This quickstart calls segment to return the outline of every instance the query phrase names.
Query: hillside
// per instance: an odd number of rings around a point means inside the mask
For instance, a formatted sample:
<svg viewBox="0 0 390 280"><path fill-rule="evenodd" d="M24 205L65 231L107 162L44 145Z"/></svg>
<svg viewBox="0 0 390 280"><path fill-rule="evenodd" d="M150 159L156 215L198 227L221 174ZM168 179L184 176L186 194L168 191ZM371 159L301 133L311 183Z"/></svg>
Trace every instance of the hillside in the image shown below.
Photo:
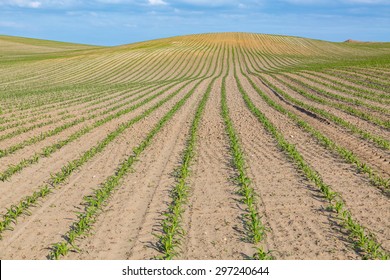
<svg viewBox="0 0 390 280"><path fill-rule="evenodd" d="M76 44L61 42L35 39L19 37L9 36L0 35L0 55L4 57L10 55L24 55L41 54L57 52L76 50L90 49L97 47L86 45Z"/></svg>
<svg viewBox="0 0 390 280"><path fill-rule="evenodd" d="M23 38L0 36L0 237L0 259L346 259L386 259L390 258L390 82L390 43L336 43L295 37L245 33L218 33L175 37L112 47L99 47Z"/></svg>
<svg viewBox="0 0 390 280"><path fill-rule="evenodd" d="M55 83L61 84L63 79L67 80L66 84L81 83L97 83L93 77L97 75L104 77L98 81L104 83L111 80L112 76L122 71L128 73L121 76L120 80L115 79L115 83L133 81L132 71L139 71L141 68L121 68L141 61L143 57L148 57L147 64L143 65L142 72L147 72L155 66L175 58L186 59L191 62L200 55L215 55L215 52L207 52L215 47L242 48L252 55L264 56L269 63L265 63L259 68L263 71L268 71L274 69L280 70L291 67L300 67L313 64L317 67L321 64L335 63L340 62L344 64L347 58L349 63L366 63L367 58L374 59L379 56L378 61L389 60L390 44L386 43L370 43L366 44L336 43L293 37L270 35L235 33L228 33L224 34L205 34L170 38L108 48L103 48L50 41L13 37L0 36L0 63L6 75L1 75L1 84L5 85L8 76L15 83L13 71L30 79L37 73L43 74L42 69L49 79ZM141 79L150 81L165 77L158 76L153 78L143 77ZM30 83L23 82L18 85L30 87ZM21 65L27 66L21 74ZM62 73L62 69L66 69L66 73ZM102 64L108 67L101 68Z"/></svg>

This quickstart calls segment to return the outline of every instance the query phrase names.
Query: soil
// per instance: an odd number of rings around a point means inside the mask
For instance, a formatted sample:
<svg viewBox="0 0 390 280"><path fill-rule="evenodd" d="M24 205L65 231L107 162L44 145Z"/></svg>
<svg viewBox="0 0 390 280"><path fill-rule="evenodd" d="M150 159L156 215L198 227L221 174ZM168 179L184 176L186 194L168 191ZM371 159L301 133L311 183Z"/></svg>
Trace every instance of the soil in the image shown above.
<svg viewBox="0 0 390 280"><path fill-rule="evenodd" d="M387 193L371 183L369 177L332 150L325 148L287 116L279 112L264 101L241 72L247 74L261 91L286 110L294 114L340 146L350 150L385 180L390 178L390 151L360 137L347 129L280 98L252 72L258 71L273 84L300 101L333 114L374 135L390 139L389 130L336 108L310 100L271 77L270 73L290 84L334 103L345 104L387 122L390 115L358 105L322 96L311 87L316 87L344 97L352 98L390 111L388 104L349 95L321 84L338 82L370 92L376 97L388 93L360 83L371 82L389 84L387 67L363 67L294 72L294 67L337 57L355 57L359 44L352 49L343 45L292 37L237 33L188 36L125 46L70 52L51 60L40 56L45 49L35 46L30 49L36 61L11 64L0 70L0 87L8 93L0 92L0 127L24 121L28 123L0 131L0 137L19 129L48 121L51 117L55 122L0 140L0 150L16 145L78 118L110 109L146 92L153 91L135 104L173 85L160 96L135 110L105 123L46 157L14 174L0 185L0 223L8 209L50 181L51 176L105 138L121 124L140 115L189 81L178 95L127 129L83 165L71 173L67 180L17 219L10 230L0 231L0 259L47 259L53 243L66 241L66 234L85 207L83 197L90 195L110 176L114 175L121 164L145 138L166 113L201 80L195 92L154 137L98 213L92 230L74 242L78 249L72 248L62 259L107 259L159 259L163 253L159 243L164 215L172 202L171 191L177 183L177 171L188 143L191 125L200 101L216 76L196 132L194 155L189 166L190 174L186 182L189 192L181 213L180 226L183 230L174 258L189 260L252 259L259 245L275 259L355 260L364 258L364 254L355 247L342 223L316 186L306 178L299 168L278 145L275 139L248 108L236 83L237 77L248 97L289 143L294 145L305 161L333 191L338 193L356 221L373 235L386 255L390 253L390 205ZM255 193L255 205L266 231L262 241L254 245L245 224L247 209L240 194L229 141L221 111L222 76L226 73L227 106L232 123L242 148L246 174ZM93 124L101 116L76 125L0 158L1 172L88 125ZM374 54L362 47L359 59ZM292 77L308 84L304 88L288 77ZM83 101L87 96L94 96L93 100ZM134 102L110 113L132 106ZM32 101L40 105L28 108ZM28 44L20 50L26 53ZM61 118L70 113L70 118Z"/></svg>

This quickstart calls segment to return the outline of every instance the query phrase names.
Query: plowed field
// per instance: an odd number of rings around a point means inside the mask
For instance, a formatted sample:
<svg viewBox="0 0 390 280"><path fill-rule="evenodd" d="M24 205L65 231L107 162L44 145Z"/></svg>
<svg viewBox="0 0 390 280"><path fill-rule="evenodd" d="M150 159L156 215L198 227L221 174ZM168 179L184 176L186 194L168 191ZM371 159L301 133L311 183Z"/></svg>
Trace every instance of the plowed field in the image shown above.
<svg viewBox="0 0 390 280"><path fill-rule="evenodd" d="M389 259L390 250L390 43L335 43L294 37L240 33L221 33L177 37L108 48L0 36L0 259Z"/></svg>

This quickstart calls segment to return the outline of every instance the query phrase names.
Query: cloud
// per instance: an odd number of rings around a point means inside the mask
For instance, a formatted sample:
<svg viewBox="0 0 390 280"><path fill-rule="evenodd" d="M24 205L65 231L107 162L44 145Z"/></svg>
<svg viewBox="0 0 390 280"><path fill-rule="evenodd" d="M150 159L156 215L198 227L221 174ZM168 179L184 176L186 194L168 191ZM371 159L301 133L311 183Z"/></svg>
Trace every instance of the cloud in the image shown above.
<svg viewBox="0 0 390 280"><path fill-rule="evenodd" d="M236 0L212 0L214 1L206 0L185 0L181 1L174 1L177 2L193 5L198 6L223 6L230 5L240 2Z"/></svg>
<svg viewBox="0 0 390 280"><path fill-rule="evenodd" d="M21 24L16 22L10 21L0 21L0 27L15 28L21 28L24 26Z"/></svg>
<svg viewBox="0 0 390 280"><path fill-rule="evenodd" d="M366 4L370 5L379 4L390 4L390 0L280 0L278 1L294 4L301 5L305 5L314 4L312 5L319 4L331 4L329 5L338 4Z"/></svg>
<svg viewBox="0 0 390 280"><path fill-rule="evenodd" d="M167 3L165 1L161 0L148 0L149 5L157 6L158 5L167 5Z"/></svg>
<svg viewBox="0 0 390 280"><path fill-rule="evenodd" d="M39 8L42 4L42 2L38 1L19 0L4 0L6 1L1 0L0 3L1 4L6 5L15 6L23 8Z"/></svg>
<svg viewBox="0 0 390 280"><path fill-rule="evenodd" d="M29 7L34 8L39 8L42 4L42 3L37 1L33 1L29 3Z"/></svg>
<svg viewBox="0 0 390 280"><path fill-rule="evenodd" d="M113 5L120 4L131 4L135 2L136 1L130 0L97 0L93 1L89 1L93 3L94 2L105 4L115 4Z"/></svg>
<svg viewBox="0 0 390 280"><path fill-rule="evenodd" d="M341 2L347 3L356 4L390 4L390 0L345 0Z"/></svg>
<svg viewBox="0 0 390 280"><path fill-rule="evenodd" d="M199 8L230 8L234 9L238 7L239 8L257 7L262 6L268 1L264 0L248 0L244 1L240 0L179 0L171 0L170 2L172 6L186 6L190 8L192 7Z"/></svg>
<svg viewBox="0 0 390 280"><path fill-rule="evenodd" d="M83 5L83 1L79 0L0 0L0 6L7 6L19 8L31 8L35 9L40 8L49 8L62 9L67 7L71 7ZM92 2L99 2L96 0L92 1L88 1L89 3Z"/></svg>

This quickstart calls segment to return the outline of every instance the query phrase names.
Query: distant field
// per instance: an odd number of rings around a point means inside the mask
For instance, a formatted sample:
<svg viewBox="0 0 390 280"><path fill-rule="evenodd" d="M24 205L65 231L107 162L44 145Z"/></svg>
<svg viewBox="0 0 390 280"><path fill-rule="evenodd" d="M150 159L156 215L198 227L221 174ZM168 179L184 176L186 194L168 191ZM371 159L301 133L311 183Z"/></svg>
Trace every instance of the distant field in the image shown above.
<svg viewBox="0 0 390 280"><path fill-rule="evenodd" d="M0 37L0 259L344 259L390 259L390 43L335 43L294 37L240 33L219 33L177 37L115 47L99 47L4 36Z"/></svg>

